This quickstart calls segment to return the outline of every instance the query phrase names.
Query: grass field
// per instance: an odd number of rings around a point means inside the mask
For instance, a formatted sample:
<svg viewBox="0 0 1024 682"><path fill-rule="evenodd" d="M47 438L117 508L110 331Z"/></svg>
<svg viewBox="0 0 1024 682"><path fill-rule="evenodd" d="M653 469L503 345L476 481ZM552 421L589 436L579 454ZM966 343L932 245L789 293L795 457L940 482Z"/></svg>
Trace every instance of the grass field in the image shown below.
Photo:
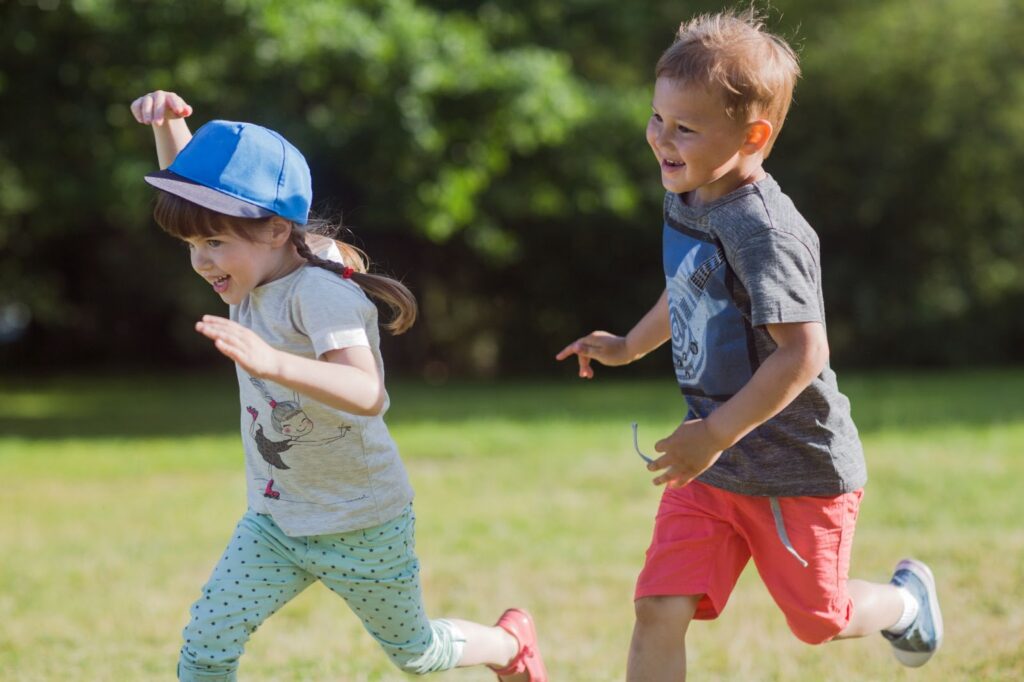
<svg viewBox="0 0 1024 682"><path fill-rule="evenodd" d="M172 679L185 616L245 504L233 373L204 377L154 377L0 382L0 681L124 681ZM630 421L640 421L642 443L648 448L681 417L681 401L671 381L625 383L600 380L430 387L420 383L394 383L389 420L417 490L418 542L429 612L490 622L508 605L527 606L537 618L552 679L558 682L622 680L632 620L631 591L649 536L659 492L631 448ZM896 560L909 553L929 562L937 575L946 621L945 649L922 670L900 668L879 636L811 648L793 638L753 571L748 569L719 621L695 624L688 638L691 680L980 681L1024 678L1024 370L961 373L848 376L841 387L850 395L866 447L870 476L853 554L853 575L884 582ZM239 674L243 680L402 680L341 601L316 584L267 622L251 640ZM494 679L484 670L461 670L431 677L453 682Z"/></svg>

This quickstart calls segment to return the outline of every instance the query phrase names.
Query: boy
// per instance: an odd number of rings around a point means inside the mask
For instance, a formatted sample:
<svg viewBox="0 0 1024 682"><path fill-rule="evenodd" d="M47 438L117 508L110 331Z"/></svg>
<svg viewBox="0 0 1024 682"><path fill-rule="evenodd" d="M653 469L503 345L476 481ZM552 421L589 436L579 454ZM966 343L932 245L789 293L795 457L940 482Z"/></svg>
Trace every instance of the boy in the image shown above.
<svg viewBox="0 0 1024 682"><path fill-rule="evenodd" d="M941 644L943 624L929 567L915 560L901 560L889 585L847 579L852 537L866 472L858 435L828 362L817 236L762 167L785 119L799 70L795 54L783 40L766 32L755 11L699 17L682 25L675 41L659 59L647 140L660 166L665 190L663 254L667 287L653 308L623 337L596 331L570 344L556 356L560 361L576 354L581 378L593 377L591 361L620 366L642 357L671 338L676 376L689 407L686 421L654 447L663 455L650 464L655 484L668 484L660 503L651 544L635 590L636 619L626 679L645 682L685 678L685 633L692 619L713 619L721 612L745 564L752 557L763 580L797 637L809 644L882 632L904 665L923 665Z"/></svg>

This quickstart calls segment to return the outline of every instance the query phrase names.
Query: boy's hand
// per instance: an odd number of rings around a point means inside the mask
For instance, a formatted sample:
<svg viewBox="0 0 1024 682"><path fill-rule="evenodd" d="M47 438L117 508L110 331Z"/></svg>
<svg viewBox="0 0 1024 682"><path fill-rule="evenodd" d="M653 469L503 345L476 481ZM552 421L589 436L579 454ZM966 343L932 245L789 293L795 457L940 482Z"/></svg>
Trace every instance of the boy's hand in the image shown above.
<svg viewBox="0 0 1024 682"><path fill-rule="evenodd" d="M160 126L167 120L186 118L192 114L192 107L185 100L175 93L158 90L140 97L132 102L131 107L132 114L140 124Z"/></svg>
<svg viewBox="0 0 1024 682"><path fill-rule="evenodd" d="M653 480L654 485L668 484L674 489L685 486L713 464L727 445L719 441L711 432L705 420L693 419L684 422L669 436L657 442L654 447L656 451L666 453L647 466L650 471L666 470Z"/></svg>
<svg viewBox="0 0 1024 682"><path fill-rule="evenodd" d="M589 379L593 377L593 370L590 363L591 359L595 360L607 366L613 366L627 364L631 359L628 355L625 337L615 335L602 331L595 331L590 334L575 341L567 346L556 355L556 360L562 361L572 355L576 355L579 363L579 377Z"/></svg>
<svg viewBox="0 0 1024 682"><path fill-rule="evenodd" d="M240 365L250 375L259 378L273 377L277 375L280 365L280 351L274 349L264 341L253 331L231 320L219 316L204 315L201 321L196 323L196 330L213 341L216 348L224 355Z"/></svg>

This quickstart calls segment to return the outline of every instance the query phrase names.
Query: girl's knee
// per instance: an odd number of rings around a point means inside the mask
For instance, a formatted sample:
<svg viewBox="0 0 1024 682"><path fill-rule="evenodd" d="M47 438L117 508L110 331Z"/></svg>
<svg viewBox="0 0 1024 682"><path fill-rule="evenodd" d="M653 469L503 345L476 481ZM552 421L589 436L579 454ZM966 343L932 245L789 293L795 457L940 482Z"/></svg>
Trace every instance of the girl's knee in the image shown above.
<svg viewBox="0 0 1024 682"><path fill-rule="evenodd" d="M182 682L234 682L238 665L238 656L219 651L215 649L203 649L186 646L181 649L178 666L178 679Z"/></svg>

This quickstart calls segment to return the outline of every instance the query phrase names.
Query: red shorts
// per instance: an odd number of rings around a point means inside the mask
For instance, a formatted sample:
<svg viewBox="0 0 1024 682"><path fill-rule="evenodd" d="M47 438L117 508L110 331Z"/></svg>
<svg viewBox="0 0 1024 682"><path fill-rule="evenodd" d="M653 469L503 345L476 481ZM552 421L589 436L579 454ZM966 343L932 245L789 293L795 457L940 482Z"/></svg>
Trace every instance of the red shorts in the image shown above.
<svg viewBox="0 0 1024 682"><path fill-rule="evenodd" d="M787 534L795 551L810 564L806 568L788 551L778 533L769 498L736 494L694 481L681 489L665 489L657 515L652 542L647 552L646 561L636 584L635 599L654 596L701 595L694 619L714 619L721 613L746 563L752 558L762 579L778 606L784 613L791 631L800 639L811 644L829 641L848 624L853 606L847 588L850 555L862 490L833 497L778 497Z"/></svg>

